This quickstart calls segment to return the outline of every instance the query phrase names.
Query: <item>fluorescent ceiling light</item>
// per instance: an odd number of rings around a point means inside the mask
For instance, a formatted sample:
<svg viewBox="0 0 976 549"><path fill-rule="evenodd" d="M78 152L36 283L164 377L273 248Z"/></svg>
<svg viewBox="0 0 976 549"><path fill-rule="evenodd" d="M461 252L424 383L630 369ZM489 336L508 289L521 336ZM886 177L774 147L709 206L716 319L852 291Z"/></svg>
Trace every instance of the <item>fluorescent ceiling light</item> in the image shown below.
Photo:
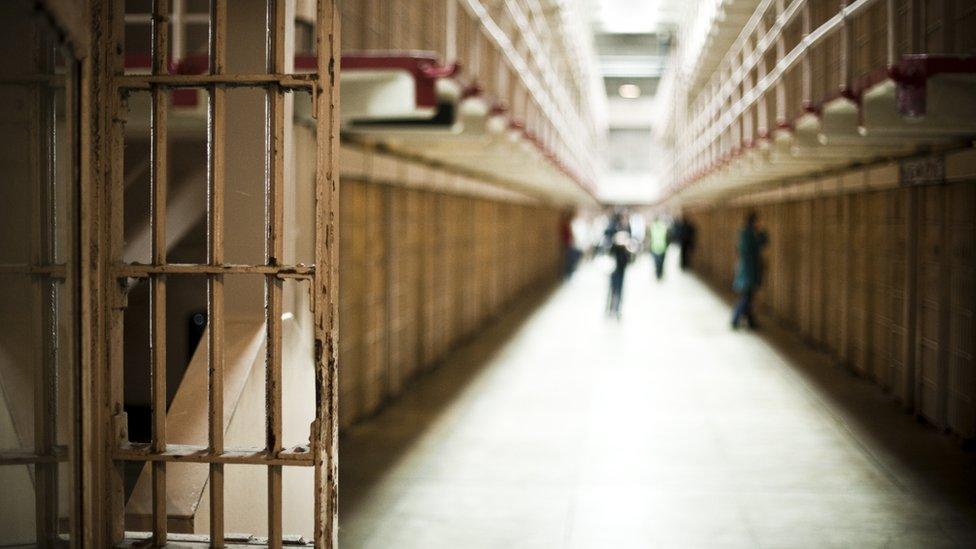
<svg viewBox="0 0 976 549"><path fill-rule="evenodd" d="M656 29L659 22L659 0L600 0L599 20L605 32L616 33L631 33L652 32Z"/></svg>
<svg viewBox="0 0 976 549"><path fill-rule="evenodd" d="M638 99L641 95L641 91L640 87L634 84L624 84L619 87L618 92L621 98L628 99Z"/></svg>

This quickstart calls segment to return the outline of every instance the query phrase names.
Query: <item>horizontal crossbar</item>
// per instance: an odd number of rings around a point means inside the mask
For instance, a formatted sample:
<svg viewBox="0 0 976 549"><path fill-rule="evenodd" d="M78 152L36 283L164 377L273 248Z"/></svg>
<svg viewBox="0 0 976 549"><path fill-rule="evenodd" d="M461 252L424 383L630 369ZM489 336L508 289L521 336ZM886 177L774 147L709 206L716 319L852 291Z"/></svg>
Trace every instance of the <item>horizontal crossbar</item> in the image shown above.
<svg viewBox="0 0 976 549"><path fill-rule="evenodd" d="M308 446L298 446L284 450L276 455L272 455L264 448L229 449L215 453L205 446L179 445L169 444L163 453L153 452L149 443L127 443L115 449L114 459L119 461L169 462L234 464L251 465L313 466L313 456Z"/></svg>
<svg viewBox="0 0 976 549"><path fill-rule="evenodd" d="M268 547L268 538L246 534L229 533L224 536L225 547ZM210 536L198 534L167 533L167 541L176 542L183 546L213 547L210 543ZM152 539L152 532L138 532L126 531L124 541L117 547L145 547L146 542ZM282 537L282 545L288 547L294 546L303 547L313 547L312 542L306 540L300 535L286 535Z"/></svg>
<svg viewBox="0 0 976 549"><path fill-rule="evenodd" d="M21 465L26 465L42 463L56 463L68 461L67 452L65 446L55 446L51 454L39 454L29 451L16 451L6 450L0 451L0 466Z"/></svg>
<svg viewBox="0 0 976 549"><path fill-rule="evenodd" d="M217 265L197 264L177 264L154 265L140 264L122 264L115 267L117 277L147 278L153 275L204 275L239 274L277 275L282 278L311 278L315 272L315 266L300 265L284 265L280 266L243 264L221 264Z"/></svg>
<svg viewBox="0 0 976 549"><path fill-rule="evenodd" d="M0 264L0 274L43 276L53 278L64 279L66 276L66 266L62 264L44 265L12 264Z"/></svg>
<svg viewBox="0 0 976 549"><path fill-rule="evenodd" d="M182 88L198 87L203 88L214 85L226 87L266 87L275 85L288 89L309 89L318 81L317 73L307 74L262 74L240 75L196 75L176 74L164 75L134 74L117 76L115 80L115 86L120 89L131 90L147 90L155 86Z"/></svg>

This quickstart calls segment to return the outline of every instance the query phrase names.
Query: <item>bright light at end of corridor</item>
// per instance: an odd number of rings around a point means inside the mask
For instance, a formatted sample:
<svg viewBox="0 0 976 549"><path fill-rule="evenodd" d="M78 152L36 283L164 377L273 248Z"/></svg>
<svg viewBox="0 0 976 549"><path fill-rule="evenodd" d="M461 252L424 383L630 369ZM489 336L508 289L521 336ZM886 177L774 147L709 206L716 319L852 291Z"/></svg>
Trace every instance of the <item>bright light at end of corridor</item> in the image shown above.
<svg viewBox="0 0 976 549"><path fill-rule="evenodd" d="M601 28L604 32L615 33L633 33L652 32L658 27L660 2L656 0L599 0L598 16Z"/></svg>
<svg viewBox="0 0 976 549"><path fill-rule="evenodd" d="M619 87L618 92L621 98L628 99L638 99L641 95L641 91L640 87L634 84L624 84Z"/></svg>

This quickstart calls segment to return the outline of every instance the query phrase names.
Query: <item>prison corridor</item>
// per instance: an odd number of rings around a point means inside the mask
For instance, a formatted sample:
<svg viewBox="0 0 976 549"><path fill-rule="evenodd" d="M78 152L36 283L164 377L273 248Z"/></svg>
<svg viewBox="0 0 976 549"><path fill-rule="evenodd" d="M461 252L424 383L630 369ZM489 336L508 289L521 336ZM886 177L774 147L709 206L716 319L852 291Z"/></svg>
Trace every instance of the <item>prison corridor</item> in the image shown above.
<svg viewBox="0 0 976 549"><path fill-rule="evenodd" d="M350 427L340 440L340 544L345 547L895 547L964 547L976 544L976 457L906 412L874 385L853 375L768 321L756 332L729 329L729 303L691 274L680 272L672 256L662 282L653 282L650 261L642 257L627 273L622 319L604 316L608 274L598 262L586 264L567 283L500 318L470 343L454 351L440 368L419 377L401 396L371 418Z"/></svg>

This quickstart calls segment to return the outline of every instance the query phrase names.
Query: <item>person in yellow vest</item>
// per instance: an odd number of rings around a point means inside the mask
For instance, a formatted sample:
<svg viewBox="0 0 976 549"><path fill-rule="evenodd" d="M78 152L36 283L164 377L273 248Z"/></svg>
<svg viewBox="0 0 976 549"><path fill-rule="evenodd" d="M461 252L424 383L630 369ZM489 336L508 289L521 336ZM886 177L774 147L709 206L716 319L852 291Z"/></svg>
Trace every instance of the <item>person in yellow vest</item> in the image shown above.
<svg viewBox="0 0 976 549"><path fill-rule="evenodd" d="M669 225L659 216L654 219L649 227L648 232L649 232L650 250L654 263L656 280L660 281L663 277L664 263L669 241Z"/></svg>

